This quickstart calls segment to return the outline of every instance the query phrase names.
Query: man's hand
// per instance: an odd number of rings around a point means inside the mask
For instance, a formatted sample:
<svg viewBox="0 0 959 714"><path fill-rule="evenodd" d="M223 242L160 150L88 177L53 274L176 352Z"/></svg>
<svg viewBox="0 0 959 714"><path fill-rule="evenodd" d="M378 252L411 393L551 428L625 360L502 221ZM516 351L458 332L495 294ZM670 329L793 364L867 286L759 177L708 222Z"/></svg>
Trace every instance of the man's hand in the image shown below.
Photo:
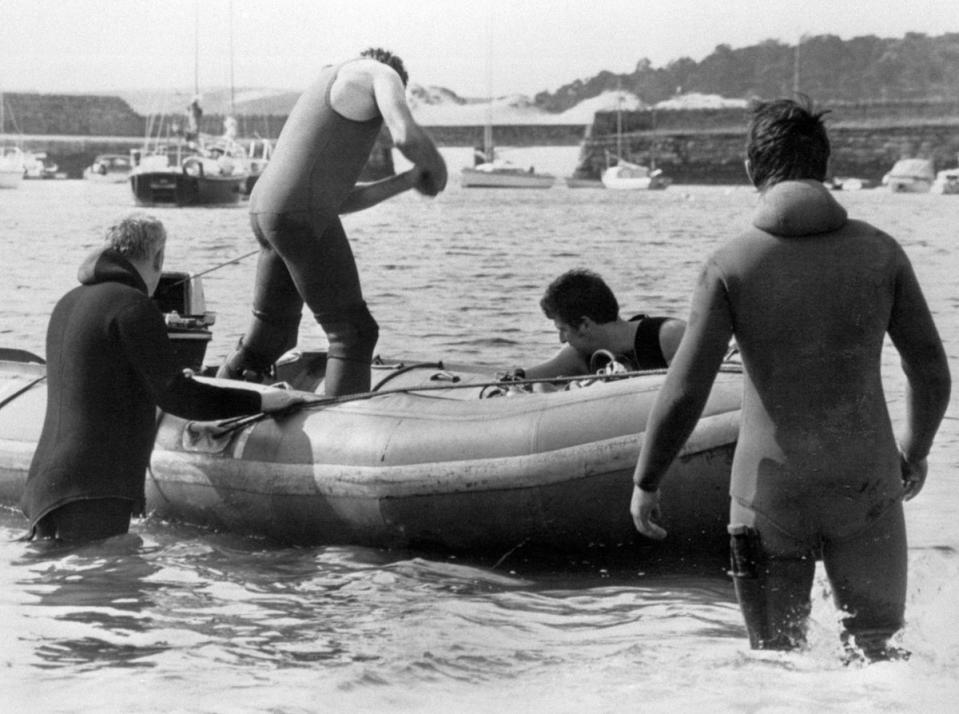
<svg viewBox="0 0 959 714"><path fill-rule="evenodd" d="M900 451L900 461L901 471L904 488L904 501L912 500L922 490L927 476L928 468L927 460L924 458L919 460L909 461L905 455Z"/></svg>
<svg viewBox="0 0 959 714"><path fill-rule="evenodd" d="M444 190L448 179L446 168L444 163L440 162L432 167L415 166L411 169L413 186L415 190L424 195L434 197Z"/></svg>
<svg viewBox="0 0 959 714"><path fill-rule="evenodd" d="M659 520L661 515L659 505L660 494L658 490L651 492L642 490L639 486L634 486L630 507L630 511L636 528L642 534L657 541L666 538L667 531L657 524L654 520Z"/></svg>

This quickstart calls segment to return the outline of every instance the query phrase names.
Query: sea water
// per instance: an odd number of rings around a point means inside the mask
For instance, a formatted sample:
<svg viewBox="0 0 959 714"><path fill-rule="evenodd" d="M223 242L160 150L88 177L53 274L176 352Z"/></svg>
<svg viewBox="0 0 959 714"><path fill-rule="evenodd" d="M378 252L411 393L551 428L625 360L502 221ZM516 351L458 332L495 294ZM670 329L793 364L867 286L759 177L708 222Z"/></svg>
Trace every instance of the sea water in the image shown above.
<svg viewBox="0 0 959 714"><path fill-rule="evenodd" d="M907 623L898 642L913 653L909 661L843 666L839 659L838 620L822 570L817 571L808 651L790 654L750 652L729 579L721 563L679 563L666 567L559 557L548 564L527 561L520 550L495 563L431 554L341 546L294 548L151 518L135 522L130 535L71 551L51 552L15 541L25 526L18 511L0 510L0 710L31 712L381 712L952 712L959 708L959 412L955 397L930 458L930 475L924 491L906 506L910 542ZM380 354L472 362L505 369L543 359L558 347L556 334L537 306L546 283L567 268L585 266L601 272L616 292L625 311L683 316L702 259L743 225L757 197L746 187L673 186L662 192L619 192L558 186L546 191L461 189L454 180L469 152L448 153L453 174L449 191L432 201L410 193L345 219L370 307L381 326ZM48 313L60 295L75 284L76 267L115 218L134 210L128 186L39 180L0 194L0 238L4 268L0 286L0 344L42 353ZM915 267L946 344L954 373L959 373L959 197L893 194L876 190L836 194L854 216L872 221L900 238ZM232 208L154 209L169 228L167 269L200 272L255 249L244 206ZM229 351L246 324L256 259L247 258L206 276L207 307L218 315L207 361L214 363ZM894 350L887 346L883 370L894 422L903 423L903 384ZM536 156L537 170L572 169L576 151ZM322 332L305 316L300 343L313 349L325 346Z"/></svg>

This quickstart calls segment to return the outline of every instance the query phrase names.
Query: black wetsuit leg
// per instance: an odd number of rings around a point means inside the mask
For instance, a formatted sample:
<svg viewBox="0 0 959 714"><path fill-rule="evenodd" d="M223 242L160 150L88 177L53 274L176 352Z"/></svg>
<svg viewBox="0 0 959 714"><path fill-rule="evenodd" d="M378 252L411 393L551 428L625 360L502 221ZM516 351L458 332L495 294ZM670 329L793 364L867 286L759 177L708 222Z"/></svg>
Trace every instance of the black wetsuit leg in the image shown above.
<svg viewBox="0 0 959 714"><path fill-rule="evenodd" d="M378 327L364 302L357 269L351 247L338 217L323 221L303 213L280 214L260 213L253 216L254 230L262 246L254 296L254 317L237 353L227 360L231 368L264 369L295 344L299 318L305 301L328 337L329 351L325 388L328 396L369 390L369 367L378 336Z"/></svg>
<svg viewBox="0 0 959 714"><path fill-rule="evenodd" d="M128 533L133 504L129 499L116 498L97 498L72 501L55 509L41 518L35 525L34 536L40 539L56 539L66 543L78 543L103 539Z"/></svg>
<svg viewBox="0 0 959 714"><path fill-rule="evenodd" d="M304 215L263 214L251 214L251 223L256 237L261 246L257 268L253 302L253 322L245 340L250 349L274 361L287 350L296 346L299 324L304 300L289 267L302 259L295 248L300 245L307 246L317 241ZM301 265L300 270L308 268Z"/></svg>
<svg viewBox="0 0 959 714"><path fill-rule="evenodd" d="M330 396L368 391L370 387L370 366L378 336L378 326L368 309L363 297L354 256L349 241L338 217L322 225L314 222L314 232L320 236L304 263L321 266L319 270L301 271L294 267L290 268L293 279L328 339L329 351L324 388L325 393Z"/></svg>
<svg viewBox="0 0 959 714"><path fill-rule="evenodd" d="M744 618L752 649L790 650L805 645L808 618L811 611L811 594L819 546L815 539L805 539L789 533L769 518L734 499L731 506L730 519L732 573L737 596Z"/></svg>
<svg viewBox="0 0 959 714"><path fill-rule="evenodd" d="M846 632L854 637L856 644L869 659L882 659L899 654L887 652L888 640L903 626L907 583L907 541L902 502L897 500L879 517L858 533L839 539L826 539L823 548L823 559L826 572L832 585L837 607L850 615L842 619Z"/></svg>

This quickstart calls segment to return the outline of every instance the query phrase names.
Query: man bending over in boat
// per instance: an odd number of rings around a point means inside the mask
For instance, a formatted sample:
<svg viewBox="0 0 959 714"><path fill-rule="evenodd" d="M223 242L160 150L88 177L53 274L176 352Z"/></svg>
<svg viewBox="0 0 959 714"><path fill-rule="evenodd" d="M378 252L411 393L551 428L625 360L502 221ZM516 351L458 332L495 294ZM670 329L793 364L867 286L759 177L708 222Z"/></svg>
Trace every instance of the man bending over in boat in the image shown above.
<svg viewBox="0 0 959 714"><path fill-rule="evenodd" d="M381 49L369 49L357 58L323 69L318 79L303 93L287 119L269 163L254 187L249 203L253 230L261 248L254 291L252 321L235 351L218 371L221 377L259 379L284 352L295 346L304 301L326 334L329 343L324 392L330 396L367 391L370 386L370 365L379 330L363 299L357 267L338 214L363 210L411 188L426 196L435 196L447 186L447 167L431 139L413 119L405 97L406 72L399 58ZM409 171L369 184L355 184L384 122L396 147L415 165Z"/></svg>
<svg viewBox="0 0 959 714"><path fill-rule="evenodd" d="M745 374L741 426L732 466L730 521L732 575L753 649L790 649L803 645L817 558L823 560L853 656L881 659L900 655L887 642L903 623L908 555L902 502L920 492L926 476L926 459L949 400L950 378L945 351L909 259L897 241L864 221L852 220L824 186L831 146L821 116L809 103L784 99L756 105L747 133L747 172L761 195L750 226L707 259L696 285L686 333L646 425L630 510L639 532L656 539L667 535L658 522L659 488L670 466L699 419L731 336L736 338ZM881 364L886 334L898 352L907 381L903 430L897 444L883 391Z"/></svg>
<svg viewBox="0 0 959 714"><path fill-rule="evenodd" d="M560 275L547 288L540 302L544 315L553 321L563 347L549 360L526 369L518 368L506 374L505 379L536 379L590 374L593 354L603 350L628 370L667 369L683 336L685 324L683 320L665 317L650 317L644 314L635 315L627 320L620 318L618 300L603 279L596 273L583 269L574 269Z"/></svg>
<svg viewBox="0 0 959 714"><path fill-rule="evenodd" d="M185 418L208 420L284 409L302 400L285 390L271 389L261 392L210 386L185 376L174 360L174 353L159 306L150 298L159 283L163 265L166 233L162 224L153 217L134 213L108 229L105 244L90 255L79 269L79 285L62 297L51 314L46 341L47 406L41 436L30 467L21 506L30 521L31 536L76 543L127 533L132 515L143 513L145 476L156 433L157 407Z"/></svg>

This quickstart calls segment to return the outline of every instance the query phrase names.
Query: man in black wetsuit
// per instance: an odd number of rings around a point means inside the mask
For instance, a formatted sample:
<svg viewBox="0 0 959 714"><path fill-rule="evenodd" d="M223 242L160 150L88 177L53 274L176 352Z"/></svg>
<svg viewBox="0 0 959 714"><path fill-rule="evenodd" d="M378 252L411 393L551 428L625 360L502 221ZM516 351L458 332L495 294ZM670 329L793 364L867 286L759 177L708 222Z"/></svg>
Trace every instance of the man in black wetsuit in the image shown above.
<svg viewBox="0 0 959 714"><path fill-rule="evenodd" d="M135 213L108 229L105 244L88 257L79 270L79 284L56 304L49 323L46 342L48 387L46 416L21 503L33 536L77 543L127 533L131 516L143 512L145 475L154 441L157 407L188 419L216 419L252 413L278 411L302 400L281 389L258 391L210 386L186 377L176 363L160 309L151 298L162 273L166 232L161 222L149 216Z"/></svg>
<svg viewBox="0 0 959 714"><path fill-rule="evenodd" d="M316 81L304 91L284 125L269 164L257 182L250 199L251 223L261 248L254 291L252 320L236 351L224 363L217 376L258 380L283 353L295 346L304 302L325 332L329 345L324 391L329 396L368 391L370 384L370 367L379 329L364 300L354 256L338 215L363 210L409 189L434 197L447 186L446 165L429 136L413 119L405 97L406 72L400 59L381 49L370 49L355 59L324 68ZM384 124L389 130L395 146L414 164L410 170L370 184L355 183Z"/></svg>
<svg viewBox="0 0 959 714"><path fill-rule="evenodd" d="M589 374L592 354L604 349L631 370L664 369L668 366L682 338L685 322L679 319L638 315L626 320L620 317L618 303L612 291L598 274L584 269L575 269L563 273L550 284L540 302L544 314L554 322L563 346L552 358L540 364L524 369L515 370L508 376L535 379Z"/></svg>
<svg viewBox="0 0 959 714"><path fill-rule="evenodd" d="M824 185L831 146L821 115L806 101L782 99L755 105L747 133L747 173L761 193L750 225L707 258L696 284L686 333L647 422L630 509L637 530L653 539L667 536L659 520L659 488L702 412L731 337L735 337L744 368L744 392L740 430L731 473L730 534L734 583L753 648L786 650L804 646L817 560L821 559L843 616L844 638L870 660L901 656L888 640L903 626L908 564L903 502L919 493L927 475L927 457L948 404L951 385L947 355L909 259L898 241L865 221L852 219ZM907 381L904 403L906 417L897 440L884 394L881 364L887 334L898 353Z"/></svg>

